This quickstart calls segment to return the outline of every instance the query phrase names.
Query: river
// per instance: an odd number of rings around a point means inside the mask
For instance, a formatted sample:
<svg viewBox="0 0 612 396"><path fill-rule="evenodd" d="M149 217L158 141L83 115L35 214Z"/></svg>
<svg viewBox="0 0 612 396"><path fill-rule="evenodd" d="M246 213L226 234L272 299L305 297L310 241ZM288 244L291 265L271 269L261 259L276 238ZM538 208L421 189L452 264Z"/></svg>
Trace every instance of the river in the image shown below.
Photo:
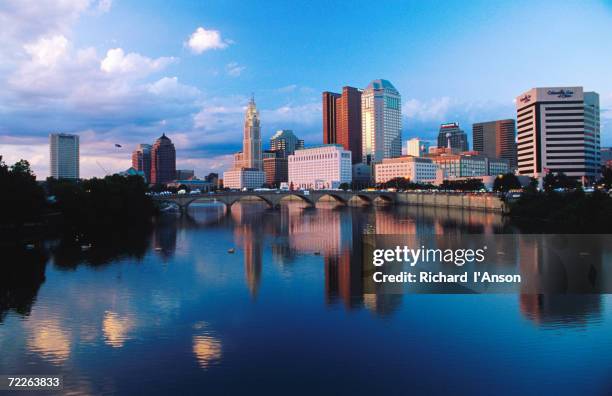
<svg viewBox="0 0 612 396"><path fill-rule="evenodd" d="M315 210L293 201L274 211L256 202L236 203L228 216L221 205L194 204L188 216L162 215L148 231L121 229L87 249L58 240L45 241L41 249L6 253L0 286L0 374L61 374L64 380L63 394L331 394L514 394L599 395L612 394L612 300L609 295L444 294L365 294L360 273L362 232L379 234L480 234L517 233L498 214L447 209L399 207L344 207L322 202Z"/></svg>

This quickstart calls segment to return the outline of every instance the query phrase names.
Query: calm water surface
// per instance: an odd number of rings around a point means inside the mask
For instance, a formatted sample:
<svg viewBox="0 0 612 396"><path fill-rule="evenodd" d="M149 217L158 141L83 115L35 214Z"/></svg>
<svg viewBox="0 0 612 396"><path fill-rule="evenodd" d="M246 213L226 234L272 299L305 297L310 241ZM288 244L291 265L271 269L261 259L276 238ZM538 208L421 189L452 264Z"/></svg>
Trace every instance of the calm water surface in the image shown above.
<svg viewBox="0 0 612 396"><path fill-rule="evenodd" d="M193 206L189 217L165 216L149 231L119 230L87 251L60 241L48 241L43 251L9 254L2 266L29 266L26 275L4 270L0 284L0 374L63 374L66 394L411 394L419 393L454 394L612 395L612 300L609 296L438 295L405 295L365 294L361 285L361 235L364 230L381 234L508 233L499 215L439 209L391 208L350 208L321 203L314 211L293 202L274 212L257 203L237 203L226 216L223 207L212 205Z"/></svg>

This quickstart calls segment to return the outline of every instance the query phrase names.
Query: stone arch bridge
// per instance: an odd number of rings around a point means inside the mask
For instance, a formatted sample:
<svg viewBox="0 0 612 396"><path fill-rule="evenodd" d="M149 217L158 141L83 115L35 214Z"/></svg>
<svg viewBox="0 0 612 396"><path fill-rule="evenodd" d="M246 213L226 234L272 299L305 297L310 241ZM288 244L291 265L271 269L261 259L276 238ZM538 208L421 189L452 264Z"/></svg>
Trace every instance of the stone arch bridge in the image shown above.
<svg viewBox="0 0 612 396"><path fill-rule="evenodd" d="M203 194L178 194L158 196L153 196L154 200L162 202L170 202L176 204L182 212L185 212L191 203L199 201L215 201L224 203L229 212L233 204L238 201L245 198L257 198L265 202L272 208L279 208L282 199L289 197L297 197L309 205L314 207L319 200L324 197L329 197L343 204L348 204L350 200L356 197L368 204L372 204L378 200L392 204L396 204L396 193L384 191L348 191L326 190L296 191L286 191L273 190L269 191L248 191L222 192Z"/></svg>

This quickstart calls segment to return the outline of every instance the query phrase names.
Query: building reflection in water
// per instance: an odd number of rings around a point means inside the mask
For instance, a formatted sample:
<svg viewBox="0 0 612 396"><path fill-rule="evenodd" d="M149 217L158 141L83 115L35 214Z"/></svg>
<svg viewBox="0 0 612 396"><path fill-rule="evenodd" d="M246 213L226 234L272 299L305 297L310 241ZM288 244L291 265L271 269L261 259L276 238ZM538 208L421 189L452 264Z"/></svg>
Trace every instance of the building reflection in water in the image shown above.
<svg viewBox="0 0 612 396"><path fill-rule="evenodd" d="M263 249L263 234L262 209L262 205L254 205L247 203L237 203L232 206L231 216L234 223L234 241L242 249L246 281L249 292L252 297L256 298L258 294L261 280Z"/></svg>
<svg viewBox="0 0 612 396"><path fill-rule="evenodd" d="M154 227L153 238L153 246L155 251L164 261L168 261L174 256L176 248L177 238L177 231L181 218L178 218L172 214L161 216L157 219L156 226Z"/></svg>
<svg viewBox="0 0 612 396"><path fill-rule="evenodd" d="M527 275L521 284L520 308L523 315L537 324L547 327L552 327L572 325L581 326L591 322L601 320L602 310L602 299L601 292L610 292L610 271L606 271L604 264L605 249L612 247L607 236L543 235L518 235L520 255L519 264L522 273Z"/></svg>
<svg viewBox="0 0 612 396"><path fill-rule="evenodd" d="M199 366L203 369L209 368L210 366L219 362L222 356L222 345L220 340L212 335L208 328L208 324L204 322L198 322L193 326L196 333L193 337L193 352Z"/></svg>
<svg viewBox="0 0 612 396"><path fill-rule="evenodd" d="M256 298L260 289L265 245L269 242L273 261L284 265L302 254L319 254L323 257L325 301L328 305L342 304L347 310L364 307L378 315L390 315L401 306L403 294L385 284L365 287L364 270L371 268L371 263L363 261L363 232L396 237L399 243L415 247L432 242L443 248L447 244L463 243L462 236L466 234L494 235L514 232L498 214L449 208L415 207L410 206L355 208L326 203L318 206L316 210L306 209L302 203L290 203L275 211L268 210L264 203L242 202L233 205L230 218L217 217L219 223L232 228L235 244L242 250L246 282L250 295ZM558 268L559 264L552 258L542 254L546 241L528 241L520 238L520 234L514 234L505 238L488 239L491 251L495 252L495 265L520 268L527 276L526 285L540 282L547 269ZM539 323L558 320L579 322L592 317L601 309L599 296L564 299L560 297L531 295L523 290L521 309L526 316ZM602 282L602 262L600 257L588 265L559 272L547 278L547 291L564 292L563 282ZM165 250L173 251L176 240L176 230L158 234L156 241L166 240ZM568 315L561 315L566 304ZM592 273L601 274L594 278Z"/></svg>

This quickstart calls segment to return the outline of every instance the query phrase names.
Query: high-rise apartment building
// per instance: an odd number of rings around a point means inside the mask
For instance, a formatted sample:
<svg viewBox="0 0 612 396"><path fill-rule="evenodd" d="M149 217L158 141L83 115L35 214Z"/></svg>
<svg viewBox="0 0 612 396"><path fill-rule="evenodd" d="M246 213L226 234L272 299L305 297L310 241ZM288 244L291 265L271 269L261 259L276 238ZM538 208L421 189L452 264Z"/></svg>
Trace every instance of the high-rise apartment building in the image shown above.
<svg viewBox="0 0 612 396"><path fill-rule="evenodd" d="M362 151L361 100L362 91L354 87L344 86L341 94L329 92L323 92L323 109L324 133L323 140L325 144L341 144L346 150L350 150L352 154L353 163L361 162ZM334 125L330 125L333 121Z"/></svg>
<svg viewBox="0 0 612 396"><path fill-rule="evenodd" d="M58 179L79 179L80 167L79 136L70 134L58 133L49 135L50 145L50 169L51 177Z"/></svg>
<svg viewBox="0 0 612 396"><path fill-rule="evenodd" d="M487 122L475 123L472 128L473 136L473 149L483 154L488 157L502 158L508 160L512 168L516 168L517 164L515 136L515 120L511 119L506 119Z"/></svg>
<svg viewBox="0 0 612 396"><path fill-rule="evenodd" d="M407 141L406 146L406 155L417 157L421 157L427 155L429 151L430 143L419 138L412 138Z"/></svg>
<svg viewBox="0 0 612 396"><path fill-rule="evenodd" d="M340 94L326 91L322 95L323 127L323 144L332 144L336 143L337 137L336 129L337 125L337 120L336 101L340 96Z"/></svg>
<svg viewBox="0 0 612 396"><path fill-rule="evenodd" d="M458 123L454 122L450 123L441 124L439 131L437 142L439 148L449 148L454 149L460 152L468 151L469 147L467 135L460 127Z"/></svg>
<svg viewBox="0 0 612 396"><path fill-rule="evenodd" d="M136 149L132 153L132 166L135 170L143 172L146 182L151 182L151 145L147 144L139 144Z"/></svg>
<svg viewBox="0 0 612 396"><path fill-rule="evenodd" d="M364 163L380 162L384 158L393 158L401 155L401 131L402 127L401 110L401 95L389 81L383 79L379 79L371 82L363 92L361 98L362 120L362 158Z"/></svg>
<svg viewBox="0 0 612 396"><path fill-rule="evenodd" d="M285 129L277 131L270 139L270 148L272 151L279 152L285 157L292 154L297 150L304 148L304 141L295 136L292 130Z"/></svg>
<svg viewBox="0 0 612 396"><path fill-rule="evenodd" d="M151 148L151 184L163 184L171 182L176 179L176 156L175 147L169 138L162 134Z"/></svg>
<svg viewBox="0 0 612 396"><path fill-rule="evenodd" d="M554 173L562 172L569 176L582 179L594 180L600 176L600 119L599 96L596 92L584 92L582 87L546 87L530 89L516 98L517 118L517 148L518 170L520 174L539 178L550 172Z"/></svg>
<svg viewBox="0 0 612 396"><path fill-rule="evenodd" d="M243 167L253 169L263 170L262 155L260 125L259 114L255 104L254 98L252 97L248 105L245 117L243 141L243 159L242 157Z"/></svg>

